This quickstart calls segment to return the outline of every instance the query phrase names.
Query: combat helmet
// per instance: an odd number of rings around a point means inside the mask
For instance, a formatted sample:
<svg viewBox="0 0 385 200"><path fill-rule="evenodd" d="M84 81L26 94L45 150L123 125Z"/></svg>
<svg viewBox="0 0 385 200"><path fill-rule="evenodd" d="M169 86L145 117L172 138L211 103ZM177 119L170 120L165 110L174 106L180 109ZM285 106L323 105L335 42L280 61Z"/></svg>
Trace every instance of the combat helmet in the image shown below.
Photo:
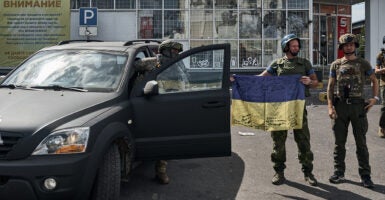
<svg viewBox="0 0 385 200"><path fill-rule="evenodd" d="M359 42L357 38L354 34L348 33L346 34L345 34L341 36L340 37L338 43L340 51L341 50L343 46L344 45L348 43L354 42L356 48L360 47L359 46Z"/></svg>
<svg viewBox="0 0 385 200"><path fill-rule="evenodd" d="M180 52L184 51L183 50L183 45L181 43L170 40L166 40L164 41L160 44L158 49L159 53L164 54L164 52L162 51L167 50L175 49L178 50Z"/></svg>
<svg viewBox="0 0 385 200"><path fill-rule="evenodd" d="M288 43L292 40L298 40L299 44L299 48L301 48L301 43L299 38L294 34L289 34L285 36L284 36L281 41L281 47L283 52L287 52L289 50L288 47Z"/></svg>

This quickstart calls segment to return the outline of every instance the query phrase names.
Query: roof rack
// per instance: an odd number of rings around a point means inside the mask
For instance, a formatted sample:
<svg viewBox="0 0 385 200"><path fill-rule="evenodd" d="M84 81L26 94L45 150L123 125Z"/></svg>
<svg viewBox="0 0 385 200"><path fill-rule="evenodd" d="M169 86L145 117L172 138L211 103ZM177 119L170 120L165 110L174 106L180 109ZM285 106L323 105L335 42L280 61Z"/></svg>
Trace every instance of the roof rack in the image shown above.
<svg viewBox="0 0 385 200"><path fill-rule="evenodd" d="M152 42L160 44L162 41L158 40L132 40L130 41L126 41L128 42L124 43L124 46L134 45L132 44L136 43L150 43Z"/></svg>
<svg viewBox="0 0 385 200"><path fill-rule="evenodd" d="M104 42L101 40L63 40L65 41L61 41L56 45L62 45L71 43L82 42Z"/></svg>

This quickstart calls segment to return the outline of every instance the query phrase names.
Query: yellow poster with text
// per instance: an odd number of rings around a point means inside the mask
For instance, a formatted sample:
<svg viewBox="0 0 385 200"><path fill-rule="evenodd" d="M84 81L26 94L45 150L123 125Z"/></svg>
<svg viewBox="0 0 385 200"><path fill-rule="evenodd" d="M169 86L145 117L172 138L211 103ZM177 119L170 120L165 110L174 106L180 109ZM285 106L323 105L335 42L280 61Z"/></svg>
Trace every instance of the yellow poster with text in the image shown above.
<svg viewBox="0 0 385 200"><path fill-rule="evenodd" d="M60 41L70 39L70 0L2 0L0 6L0 67L15 67L26 58L36 51L44 47L56 44Z"/></svg>

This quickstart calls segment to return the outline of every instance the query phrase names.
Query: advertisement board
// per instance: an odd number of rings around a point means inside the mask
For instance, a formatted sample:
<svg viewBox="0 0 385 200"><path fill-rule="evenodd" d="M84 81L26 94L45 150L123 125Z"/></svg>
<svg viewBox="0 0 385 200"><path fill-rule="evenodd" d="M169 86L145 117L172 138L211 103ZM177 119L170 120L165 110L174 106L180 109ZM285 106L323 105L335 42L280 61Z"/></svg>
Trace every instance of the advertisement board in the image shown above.
<svg viewBox="0 0 385 200"><path fill-rule="evenodd" d="M60 41L70 39L70 0L46 0L42 1L32 0L24 0L13 1L3 0L0 4L0 67L14 67L34 52L44 47L56 44Z"/></svg>

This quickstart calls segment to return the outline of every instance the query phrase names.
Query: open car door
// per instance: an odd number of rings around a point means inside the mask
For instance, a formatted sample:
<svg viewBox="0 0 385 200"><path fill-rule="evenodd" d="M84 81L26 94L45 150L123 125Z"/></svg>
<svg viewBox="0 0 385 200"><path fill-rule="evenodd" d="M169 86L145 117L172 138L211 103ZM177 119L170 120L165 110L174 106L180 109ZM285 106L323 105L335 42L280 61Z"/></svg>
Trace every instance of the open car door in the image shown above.
<svg viewBox="0 0 385 200"><path fill-rule="evenodd" d="M182 53L173 61L153 71L134 87L131 99L133 112L132 131L135 140L136 160L153 159L174 159L221 156L231 156L230 115L229 69L230 63L230 44L217 44L194 48ZM148 94L143 94L143 88L149 80L157 86Z"/></svg>

